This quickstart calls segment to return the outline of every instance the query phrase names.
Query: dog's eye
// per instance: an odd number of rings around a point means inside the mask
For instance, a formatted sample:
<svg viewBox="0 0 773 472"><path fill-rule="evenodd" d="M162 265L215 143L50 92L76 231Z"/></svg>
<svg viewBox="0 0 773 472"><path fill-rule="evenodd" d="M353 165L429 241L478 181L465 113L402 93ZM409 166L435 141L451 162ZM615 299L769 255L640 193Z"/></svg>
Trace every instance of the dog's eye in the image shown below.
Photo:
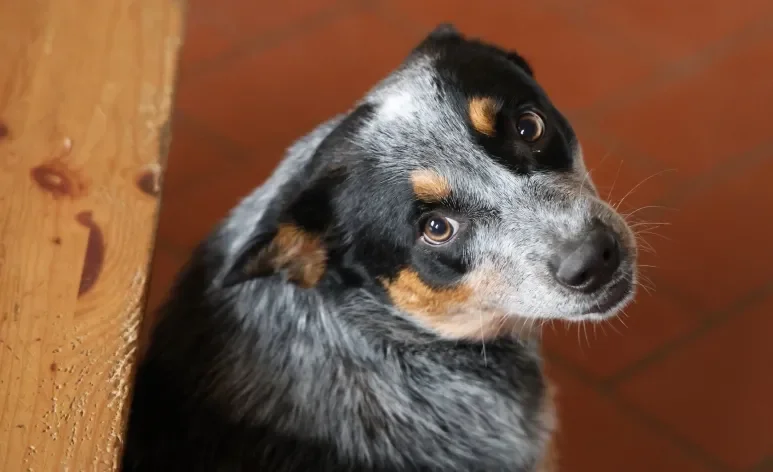
<svg viewBox="0 0 773 472"><path fill-rule="evenodd" d="M446 243L452 239L456 232L458 225L458 223L450 218L438 216L432 216L425 222L423 230L423 239L428 243L434 245L438 245Z"/></svg>
<svg viewBox="0 0 773 472"><path fill-rule="evenodd" d="M533 112L529 111L524 113L519 117L516 125L519 135L526 141L532 143L537 141L543 136L545 128L544 122L540 116Z"/></svg>

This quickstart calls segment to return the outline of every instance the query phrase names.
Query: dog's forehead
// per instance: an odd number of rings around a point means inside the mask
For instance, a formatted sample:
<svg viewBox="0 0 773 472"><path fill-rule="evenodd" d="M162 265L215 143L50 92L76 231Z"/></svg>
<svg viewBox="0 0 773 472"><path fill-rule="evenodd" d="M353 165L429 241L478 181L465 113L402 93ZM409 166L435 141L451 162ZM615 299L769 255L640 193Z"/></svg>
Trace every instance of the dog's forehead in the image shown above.
<svg viewBox="0 0 773 472"><path fill-rule="evenodd" d="M454 51L432 51L416 53L398 70L388 77L370 92L364 100L373 110L370 119L363 122L358 137L379 166L391 172L411 173L417 170L428 169L434 170L454 187L455 193L479 200L483 197L491 203L496 199L496 192L485 190L493 188L509 191L522 185L525 178L515 174L497 163L474 138L469 119L469 102L475 97L490 97L500 100L542 102L546 100L544 93L526 72L496 52L471 48L462 48Z"/></svg>
<svg viewBox="0 0 773 472"><path fill-rule="evenodd" d="M449 126L451 118L456 118L455 123L459 128L464 124L467 104L471 97L490 97L499 101L547 104L545 93L526 69L510 58L501 50L469 41L461 41L434 47L417 49L400 68L384 80L367 95L365 101L375 106L375 119L386 124L394 120L411 122L422 130L427 126L437 127L439 121ZM520 57L512 53L510 57Z"/></svg>

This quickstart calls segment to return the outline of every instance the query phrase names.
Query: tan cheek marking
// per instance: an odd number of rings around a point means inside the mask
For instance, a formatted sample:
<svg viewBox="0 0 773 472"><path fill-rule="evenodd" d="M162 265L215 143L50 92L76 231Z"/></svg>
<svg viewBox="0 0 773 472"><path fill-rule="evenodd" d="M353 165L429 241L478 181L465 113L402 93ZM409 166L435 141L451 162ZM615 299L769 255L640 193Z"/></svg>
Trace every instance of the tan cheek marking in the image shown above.
<svg viewBox="0 0 773 472"><path fill-rule="evenodd" d="M275 272L284 271L290 280L305 288L311 287L317 284L325 272L327 259L327 253L319 238L292 224L284 224L279 226L277 234L272 241L261 254L255 262L260 266L254 270L267 266Z"/></svg>
<svg viewBox="0 0 773 472"><path fill-rule="evenodd" d="M513 325L518 320L490 311L483 311L475 307L472 301L473 289L468 285L461 285L457 287L445 289L434 289L425 284L416 272L408 268L400 273L394 281L384 284L394 305L414 317L420 323L447 338L454 339L485 340L493 338L505 333L513 332Z"/></svg>
<svg viewBox="0 0 773 472"><path fill-rule="evenodd" d="M420 317L425 320L434 322L446 316L456 307L465 303L471 296L471 289L463 285L458 287L445 289L435 289L425 284L414 270L407 269L400 272L395 280L385 285L394 304L399 308L409 313Z"/></svg>
<svg viewBox="0 0 773 472"><path fill-rule="evenodd" d="M498 109L497 103L494 99L486 97L475 97L470 100L468 104L468 111L469 117L474 128L479 132L488 136L494 136L495 132Z"/></svg>
<svg viewBox="0 0 773 472"><path fill-rule="evenodd" d="M449 182L443 177L433 171L427 170L418 170L411 173L411 180L414 193L419 200L429 203L434 203L439 202L449 197L451 193L451 188Z"/></svg>
<svg viewBox="0 0 773 472"><path fill-rule="evenodd" d="M486 284L497 283L498 276L484 271L470 276L467 283L453 288L443 289L434 289L425 284L414 270L407 269L400 272L394 281L383 283L390 297L396 307L412 316L420 323L446 338L482 341L505 337L516 337L523 338L532 337L539 334L539 328L532 320L516 316L481 306L474 299L475 292L485 297Z"/></svg>

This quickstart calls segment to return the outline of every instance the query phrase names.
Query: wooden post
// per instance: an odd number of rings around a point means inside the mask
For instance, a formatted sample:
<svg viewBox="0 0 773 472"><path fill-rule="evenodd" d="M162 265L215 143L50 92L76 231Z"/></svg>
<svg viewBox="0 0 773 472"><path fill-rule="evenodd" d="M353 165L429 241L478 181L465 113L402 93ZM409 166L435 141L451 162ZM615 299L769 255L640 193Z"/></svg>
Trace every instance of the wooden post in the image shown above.
<svg viewBox="0 0 773 472"><path fill-rule="evenodd" d="M107 471L116 469L144 300L159 200L161 171L166 151L177 55L181 40L183 5L177 0L0 0L0 470L10 472Z"/></svg>

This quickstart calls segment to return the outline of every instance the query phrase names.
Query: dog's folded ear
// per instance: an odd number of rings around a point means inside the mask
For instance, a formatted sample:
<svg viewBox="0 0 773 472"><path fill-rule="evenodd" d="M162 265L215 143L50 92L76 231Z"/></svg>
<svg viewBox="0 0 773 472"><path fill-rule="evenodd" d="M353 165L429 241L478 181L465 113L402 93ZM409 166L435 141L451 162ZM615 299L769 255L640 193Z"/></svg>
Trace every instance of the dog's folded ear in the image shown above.
<svg viewBox="0 0 773 472"><path fill-rule="evenodd" d="M317 145L310 159L292 171L294 175L273 196L246 242L239 245L228 259L230 263L227 267L221 283L225 288L253 279L277 274L283 276L288 282L307 288L316 285L329 268L330 241L341 242L330 236L336 229L333 201L347 178L347 161L358 155L359 149L353 145L350 137L372 114L372 106L364 103L341 120Z"/></svg>
<svg viewBox="0 0 773 472"><path fill-rule="evenodd" d="M464 40L465 36L451 23L441 23L432 30L416 48L416 50L421 50L428 47L432 47L444 42ZM486 47L495 50L532 77L534 77L534 71L527 61L515 51L507 51L488 43L477 40L472 40Z"/></svg>
<svg viewBox="0 0 773 472"><path fill-rule="evenodd" d="M456 29L456 27L449 23L441 23L428 33L424 38L414 49L414 51L422 51L428 48L432 48L438 46L438 45L448 41L458 41L463 39L463 35Z"/></svg>
<svg viewBox="0 0 773 472"><path fill-rule="evenodd" d="M434 28L428 35L428 38L433 39L458 38L462 36L460 32L456 28L453 24L449 23L441 23Z"/></svg>
<svg viewBox="0 0 773 472"><path fill-rule="evenodd" d="M319 179L307 188L300 187L297 183L292 183L272 201L257 226L254 232L236 252L222 280L222 287L228 287L240 284L252 279L273 275L280 275L290 282L305 288L315 286L325 273L328 255L323 239L332 219L332 212L330 208L330 187L325 186L334 184L326 179Z"/></svg>
<svg viewBox="0 0 773 472"><path fill-rule="evenodd" d="M530 64L521 56L515 52L509 52L505 54L508 59L519 67L530 76L534 79L534 72Z"/></svg>

